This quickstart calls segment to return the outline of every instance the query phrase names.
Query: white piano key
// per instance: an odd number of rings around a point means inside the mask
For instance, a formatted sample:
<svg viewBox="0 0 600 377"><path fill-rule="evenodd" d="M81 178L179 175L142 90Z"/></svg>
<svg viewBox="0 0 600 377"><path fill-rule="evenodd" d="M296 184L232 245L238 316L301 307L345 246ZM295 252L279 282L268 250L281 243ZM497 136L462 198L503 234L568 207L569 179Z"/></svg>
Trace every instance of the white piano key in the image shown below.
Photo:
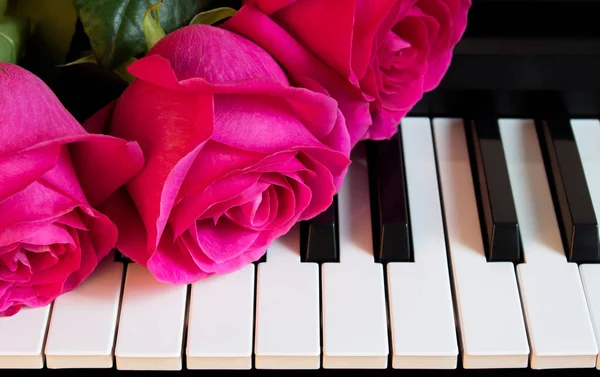
<svg viewBox="0 0 600 377"><path fill-rule="evenodd" d="M600 265L596 264L581 264L579 267L589 310L591 317L595 335L596 345L600 347ZM596 368L600 370L600 355L596 355Z"/></svg>
<svg viewBox="0 0 600 377"><path fill-rule="evenodd" d="M389 308L393 351L392 368L427 369L452 369L457 367L458 346L457 342L444 232L430 123L429 118L405 118L402 122L401 127L408 194L414 256L414 263L388 263L387 268Z"/></svg>
<svg viewBox="0 0 600 377"><path fill-rule="evenodd" d="M18 313L10 317L0 317L0 369L40 369L44 367L44 361L43 348L51 305L37 308L24 308Z"/></svg>
<svg viewBox="0 0 600 377"><path fill-rule="evenodd" d="M564 252L542 157L534 124L532 120L501 119L499 123L521 234L525 262L517 266L519 283L531 347L531 368L536 369L563 368L583 368L595 366L598 349L577 264L567 262Z"/></svg>
<svg viewBox="0 0 600 377"><path fill-rule="evenodd" d="M46 361L48 368L111 368L113 364L113 350L120 299L123 274L123 263L115 262L113 258L106 258L88 278L76 289L57 298L54 303L45 348Z"/></svg>
<svg viewBox="0 0 600 377"><path fill-rule="evenodd" d="M188 326L188 334L186 356L188 369L250 369L252 365L252 348L254 313L255 266L251 263L242 269L232 273L198 281L192 285Z"/></svg>
<svg viewBox="0 0 600 377"><path fill-rule="evenodd" d="M584 172L590 193L593 207L597 217L600 218L600 147L600 121L593 119L584 119L580 120L572 120L571 125L582 162ZM596 264L584 264L579 266L589 310L595 332L597 346L600 348L600 265ZM600 370L600 353L596 360L596 368Z"/></svg>
<svg viewBox="0 0 600 377"><path fill-rule="evenodd" d="M387 327L386 303L382 265L373 261L372 238L367 170L364 145L360 144L353 151L352 162L341 191L338 195L339 215L340 259L339 263L323 263L322 268L322 310L323 332L323 368L377 369L386 368L389 353Z"/></svg>
<svg viewBox="0 0 600 377"><path fill-rule="evenodd" d="M180 370L182 366L182 347L186 305L187 285L172 285L158 282L145 267L136 264L130 263L127 268L119 321L115 353L117 370Z"/></svg>
<svg viewBox="0 0 600 377"><path fill-rule="evenodd" d="M460 344L463 367L467 369L500 368L527 368L529 349L513 263L503 262L488 263L485 256L469 158L462 120L456 119L439 118L433 120L435 143L437 154L442 199L445 216L458 321L461 340Z"/></svg>
<svg viewBox="0 0 600 377"><path fill-rule="evenodd" d="M315 263L300 263L299 229L295 226L285 235L274 241L267 251L267 262L259 264L258 271L256 313L255 364L257 369L318 369L320 365L320 307L319 266Z"/></svg>

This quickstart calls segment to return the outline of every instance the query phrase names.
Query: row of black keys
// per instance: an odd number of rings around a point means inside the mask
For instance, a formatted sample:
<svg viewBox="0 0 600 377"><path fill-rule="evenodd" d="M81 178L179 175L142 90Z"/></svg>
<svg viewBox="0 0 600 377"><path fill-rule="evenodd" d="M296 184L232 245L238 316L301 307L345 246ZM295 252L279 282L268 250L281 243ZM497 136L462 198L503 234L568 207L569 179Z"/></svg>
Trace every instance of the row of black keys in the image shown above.
<svg viewBox="0 0 600 377"><path fill-rule="evenodd" d="M536 122L536 127L567 259L577 263L587 263L600 262L600 243L597 221L578 150L569 119L555 117L550 119ZM518 263L522 261L521 242L516 211L497 119L491 118L465 121L465 130L478 206L480 222L486 256L489 262L504 261ZM398 262L409 262L413 260L410 219L402 143L401 129L391 140L367 142L374 261L379 263ZM308 262L335 262L339 260L339 246L337 230L337 201L326 211L310 221L301 223L301 259Z"/></svg>
<svg viewBox="0 0 600 377"><path fill-rule="evenodd" d="M538 134L566 255L569 261L580 263L600 262L600 244L597 221L574 136L568 118L554 118L536 123ZM504 261L517 263L522 260L521 245L518 222L497 119L478 119L465 121L465 129L477 199L486 256L489 262ZM399 132L390 140L367 142L367 150L374 258L375 263L408 262L413 260L409 211L403 153L401 127ZM339 261L339 239L337 197L325 212L300 224L301 261L321 263ZM129 261L118 254L117 260ZM266 261L266 254L257 263Z"/></svg>

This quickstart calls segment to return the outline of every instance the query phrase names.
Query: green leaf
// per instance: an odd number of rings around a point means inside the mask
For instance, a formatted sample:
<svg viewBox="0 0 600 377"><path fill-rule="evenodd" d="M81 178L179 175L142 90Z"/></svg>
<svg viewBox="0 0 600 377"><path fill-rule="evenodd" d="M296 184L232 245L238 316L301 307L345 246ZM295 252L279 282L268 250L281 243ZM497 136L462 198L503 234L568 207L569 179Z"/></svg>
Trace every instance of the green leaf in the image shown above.
<svg viewBox="0 0 600 377"><path fill-rule="evenodd" d="M227 7L221 7L199 13L195 16L190 23L190 25L201 24L212 25L226 18L231 17L235 15L237 11L235 9Z"/></svg>
<svg viewBox="0 0 600 377"><path fill-rule="evenodd" d="M146 39L141 25L146 11L157 0L73 0L74 5L81 20L85 31L89 38L91 45L100 65L107 69L113 69L120 63L131 57L139 57L147 51ZM169 0L162 5L160 11L160 24L165 32L169 33L183 26L188 25L191 19L199 12L210 5L210 0Z"/></svg>
<svg viewBox="0 0 600 377"><path fill-rule="evenodd" d="M160 24L159 7L163 4L163 0L151 6L147 9L142 22L142 26L145 37L148 50L149 50L161 39L165 37L165 33ZM157 17L155 20L151 14L152 10L156 10Z"/></svg>
<svg viewBox="0 0 600 377"><path fill-rule="evenodd" d="M1 61L16 64L17 60L17 56L15 43L14 42L9 36L4 33L0 31L0 39L4 40L8 45L9 46L3 50L5 50L6 58Z"/></svg>
<svg viewBox="0 0 600 377"><path fill-rule="evenodd" d="M89 63L93 64L97 64L97 60L95 56L93 55L88 55L71 62L64 64L58 65L58 67L67 67L75 65Z"/></svg>
<svg viewBox="0 0 600 377"><path fill-rule="evenodd" d="M128 66L138 59L130 58L123 62L113 69L113 72L122 79L127 82L130 83L134 81L136 78L127 71ZM60 67L68 67L81 64L98 64L96 57L92 54L93 55L88 55L71 62L57 66Z"/></svg>
<svg viewBox="0 0 600 377"><path fill-rule="evenodd" d="M5 17L0 18L0 62L6 62L16 64L18 63L24 45L28 34L28 22L24 20L14 17L5 16Z"/></svg>

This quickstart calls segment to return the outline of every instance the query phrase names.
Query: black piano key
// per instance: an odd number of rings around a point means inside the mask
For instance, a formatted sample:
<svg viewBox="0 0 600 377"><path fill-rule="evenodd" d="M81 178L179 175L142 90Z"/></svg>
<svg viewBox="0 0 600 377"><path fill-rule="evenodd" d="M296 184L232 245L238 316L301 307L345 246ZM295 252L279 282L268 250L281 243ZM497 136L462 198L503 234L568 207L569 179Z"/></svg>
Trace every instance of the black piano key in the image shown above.
<svg viewBox="0 0 600 377"><path fill-rule="evenodd" d="M264 253L258 260L254 262L256 264L263 263L267 261L267 253L268 251Z"/></svg>
<svg viewBox="0 0 600 377"><path fill-rule="evenodd" d="M339 262L339 250L338 207L337 196L335 196L332 203L329 208L312 219L300 222L300 249L301 261L306 262L326 263L327 262Z"/></svg>
<svg viewBox="0 0 600 377"><path fill-rule="evenodd" d="M412 251L409 224L409 210L407 196L401 133L400 129L395 136L387 140L368 142L369 185L370 189L374 255L375 261L380 263L395 262L412 262Z"/></svg>
<svg viewBox="0 0 600 377"><path fill-rule="evenodd" d="M516 263L520 261L521 253L520 235L517 216L506 162L497 120L483 117L467 123L466 130L473 173L474 185L477 195L481 223L482 233L487 260L491 262L504 261Z"/></svg>
<svg viewBox="0 0 600 377"><path fill-rule="evenodd" d="M549 182L566 255L569 261L580 263L600 261L600 244L598 232L598 225L582 164L569 119L557 116L537 123L538 135L545 163Z"/></svg>
<svg viewBox="0 0 600 377"><path fill-rule="evenodd" d="M130 263L132 263L132 260L124 255L120 252L117 250L115 250L114 257L115 262Z"/></svg>

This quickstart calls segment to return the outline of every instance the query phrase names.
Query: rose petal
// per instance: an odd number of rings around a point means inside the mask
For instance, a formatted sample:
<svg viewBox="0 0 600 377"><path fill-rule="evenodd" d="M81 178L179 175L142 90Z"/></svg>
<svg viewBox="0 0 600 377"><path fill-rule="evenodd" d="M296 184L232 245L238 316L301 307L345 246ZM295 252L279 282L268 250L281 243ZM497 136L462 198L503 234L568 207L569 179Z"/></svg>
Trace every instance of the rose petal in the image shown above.
<svg viewBox="0 0 600 377"><path fill-rule="evenodd" d="M148 56L157 55L168 58L178 80L185 80L191 78L201 78L209 83L217 83L246 80L257 78L269 78L287 85L288 79L275 60L257 45L238 35L227 30L216 28L206 25L192 25L174 31L163 38L149 51ZM228 64L222 62L235 62L234 69ZM192 49L185 46L195 46Z"/></svg>
<svg viewBox="0 0 600 377"><path fill-rule="evenodd" d="M184 232L194 222L200 218L211 218L214 216L218 216L234 205L239 205L253 199L258 195L266 188L256 184L261 174L244 174L220 181L208 187L204 192L188 196L181 201L174 209L169 221L175 235L178 236ZM212 207L216 207L220 209L214 209L209 213L205 213ZM226 203L225 208L217 204ZM235 203L230 203L233 199Z"/></svg>
<svg viewBox="0 0 600 377"><path fill-rule="evenodd" d="M197 93L193 95L185 93L164 90L158 87L136 80L124 92L114 110L111 128L114 135L123 139L138 142L144 152L146 162L143 170L126 185L145 225L148 235L148 245L154 247L158 244L182 182L195 158L213 132L213 108L211 95ZM157 78L165 72L155 72Z"/></svg>
<svg viewBox="0 0 600 377"><path fill-rule="evenodd" d="M116 244L116 248L123 254L135 262L144 265L152 255L155 249L147 246L147 234L142 220L128 192L123 188L111 196L97 208L98 210L107 215L119 230Z"/></svg>
<svg viewBox="0 0 600 377"><path fill-rule="evenodd" d="M221 262L216 262L210 259L198 245L196 239L196 231L190 231L182 236L179 240L184 246L181 246L189 251L198 267L211 275L215 274L217 275L231 273L244 267L248 264L257 260L265 253L266 248L254 248L248 249L239 255L233 256L229 259Z"/></svg>
<svg viewBox="0 0 600 377"><path fill-rule="evenodd" d="M215 100L215 123L221 125L214 131L213 140L240 149L268 154L279 152L283 150L296 149L307 146L317 146L321 145L317 139L306 128L295 115L290 112L286 103L274 97L258 96L217 96ZM316 115L314 119L321 119ZM247 126L252 123L252 127Z"/></svg>
<svg viewBox="0 0 600 377"><path fill-rule="evenodd" d="M25 189L0 203L0 213L6 215L0 217L0 244L7 244L9 239L14 239L5 230L14 224L23 223L39 223L53 220L73 209L74 205L73 201L69 198L50 188L38 181L31 184Z"/></svg>
<svg viewBox="0 0 600 377"><path fill-rule="evenodd" d="M85 130L64 107L46 84L36 76L24 69L16 65L5 63L0 63L0 68L5 72L0 72L0 134L2 138L0 144L0 156L12 155L19 151L39 144L66 136L78 136L85 135Z"/></svg>
<svg viewBox="0 0 600 377"><path fill-rule="evenodd" d="M79 182L90 204L96 205L107 199L113 193L141 171L144 165L144 157L138 142L127 142L121 139L103 136L98 138L73 144L70 149Z"/></svg>
<svg viewBox="0 0 600 377"><path fill-rule="evenodd" d="M298 0L245 0L244 4L253 4L264 12L268 14L274 13L283 8L287 6L296 2Z"/></svg>
<svg viewBox="0 0 600 377"><path fill-rule="evenodd" d="M189 284L210 275L198 268L198 267L192 258L189 250L181 246L181 242L174 242L169 228L167 228L161 242L152 256L148 261L147 266L152 275L159 281L166 282L172 284Z"/></svg>
<svg viewBox="0 0 600 377"><path fill-rule="evenodd" d="M322 85L331 97L335 98L346 120L351 146L355 145L361 138L371 122L368 105L358 87L353 85L313 55L280 26L261 11L250 5L245 5L232 17L221 26L222 27L240 34L261 46L283 66L296 84L304 84L308 81Z"/></svg>
<svg viewBox="0 0 600 377"><path fill-rule="evenodd" d="M351 68L352 52L353 26L355 22L355 14L356 0L302 0L294 3L278 11L272 18L306 48L319 56L331 67L351 82L357 85L357 80ZM310 27L306 27L307 20L310 20Z"/></svg>
<svg viewBox="0 0 600 377"><path fill-rule="evenodd" d="M76 245L72 236L65 227L60 225L54 224L50 224L35 232L27 235L28 236L24 238L19 242L26 244L43 246L47 245L58 244L70 244L74 246Z"/></svg>
<svg viewBox="0 0 600 377"><path fill-rule="evenodd" d="M356 0L355 11L353 15L352 50L351 63L353 72L359 79L363 79L372 60L374 51L374 41L378 30L385 30L392 25L384 25L385 20L395 13L402 12L398 7L409 8L416 0L405 0L401 1L393 0L382 0L374 1Z"/></svg>
<svg viewBox="0 0 600 377"><path fill-rule="evenodd" d="M216 263L220 263L231 259L241 254L251 246L258 237L259 232L241 227L225 217L222 217L216 225L208 220L198 221L196 225L197 231L197 241L199 246L208 257Z"/></svg>
<svg viewBox="0 0 600 377"><path fill-rule="evenodd" d="M45 147L31 150L17 154L0 157L0 182L3 182L0 186L0 202L5 199L19 192L36 180L55 165L61 149L60 145L50 145Z"/></svg>

